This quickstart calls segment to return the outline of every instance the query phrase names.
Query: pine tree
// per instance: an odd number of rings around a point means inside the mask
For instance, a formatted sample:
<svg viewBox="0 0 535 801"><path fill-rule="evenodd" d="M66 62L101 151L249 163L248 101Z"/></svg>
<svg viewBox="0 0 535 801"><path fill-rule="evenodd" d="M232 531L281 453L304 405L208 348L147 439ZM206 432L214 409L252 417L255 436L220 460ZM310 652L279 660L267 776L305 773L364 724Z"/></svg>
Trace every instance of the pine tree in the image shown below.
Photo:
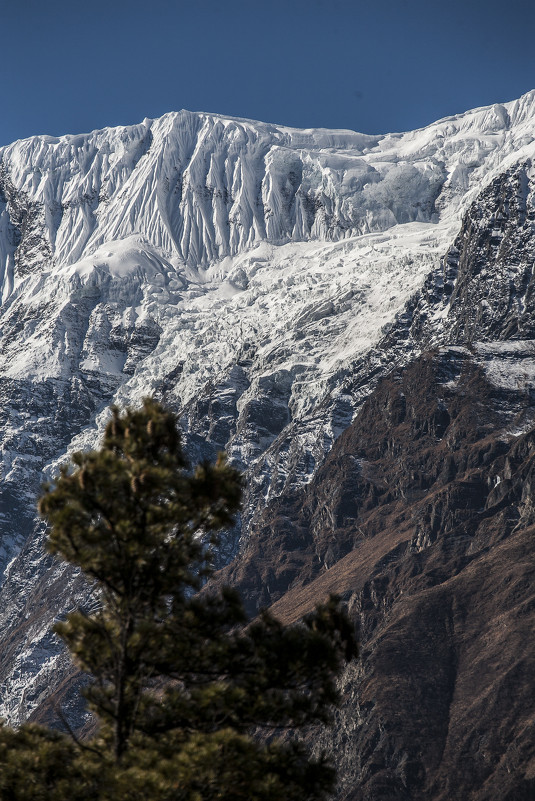
<svg viewBox="0 0 535 801"><path fill-rule="evenodd" d="M86 742L30 725L16 732L0 728L0 798L15 801L26 799L150 799L156 801L249 801L323 799L334 787L335 772L325 754L313 759L303 743L281 734L329 721L338 699L335 682L345 662L357 655L352 627L333 598L295 626L285 627L266 611L249 624L237 593L228 587L217 593L200 588L212 570L212 555L218 532L232 523L240 502L242 477L220 457L215 465L203 462L192 473L186 464L174 415L149 398L139 410L128 409L123 415L114 407L100 450L76 454L40 499L40 512L51 522L48 550L80 568L98 592L99 608L90 614L79 609L56 627L79 667L93 678L84 694L100 725L96 736Z"/></svg>

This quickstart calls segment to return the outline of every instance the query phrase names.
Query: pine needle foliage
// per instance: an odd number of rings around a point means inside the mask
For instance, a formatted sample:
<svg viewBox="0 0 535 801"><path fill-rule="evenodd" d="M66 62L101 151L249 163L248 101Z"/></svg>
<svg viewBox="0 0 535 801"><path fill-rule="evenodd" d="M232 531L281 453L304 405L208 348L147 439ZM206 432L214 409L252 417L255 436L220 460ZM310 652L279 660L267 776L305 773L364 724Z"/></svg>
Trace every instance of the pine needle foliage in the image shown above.
<svg viewBox="0 0 535 801"><path fill-rule="evenodd" d="M93 679L83 693L99 722L98 732L89 742L29 724L16 731L0 727L0 800L24 801L28 799L146 801L322 801L334 788L335 773L325 753L313 758L303 743L287 734L317 724L329 724L338 699L336 680L346 662L358 655L352 627L334 597L296 625L285 627L266 611L249 624L238 595L233 589L196 593L212 570L212 555L218 532L231 525L240 505L242 478L221 455L215 464L204 462L191 471L183 454L175 414L148 398L141 409L113 410L100 450L75 454L53 484L46 487L38 508L50 523L48 551L80 568L97 589L100 607L90 614L78 609L54 628L69 648L77 665Z"/></svg>

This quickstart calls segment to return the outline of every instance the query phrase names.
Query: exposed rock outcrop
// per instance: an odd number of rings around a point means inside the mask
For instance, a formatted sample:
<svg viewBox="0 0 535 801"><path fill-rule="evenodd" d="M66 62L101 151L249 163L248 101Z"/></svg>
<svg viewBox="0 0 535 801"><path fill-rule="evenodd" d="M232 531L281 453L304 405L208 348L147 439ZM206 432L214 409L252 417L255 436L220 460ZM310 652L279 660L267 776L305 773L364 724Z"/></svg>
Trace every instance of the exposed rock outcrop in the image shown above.
<svg viewBox="0 0 535 801"><path fill-rule="evenodd" d="M278 498L266 512L266 524L255 531L241 557L218 578L238 585L253 608L274 603L273 610L286 621L297 619L330 591L342 595L359 626L362 645L361 664L349 669L342 684L343 702L332 733L326 733L319 744L332 750L341 775L338 798L356 801L443 801L459 797L478 801L529 800L535 791L535 744L533 740L535 654L531 635L535 622L535 531L534 502L535 435L530 394L510 381L509 387L497 386L476 349L446 348L421 358L381 381L350 428L338 439L322 467L302 494ZM511 350L496 345L494 359L506 362Z"/></svg>

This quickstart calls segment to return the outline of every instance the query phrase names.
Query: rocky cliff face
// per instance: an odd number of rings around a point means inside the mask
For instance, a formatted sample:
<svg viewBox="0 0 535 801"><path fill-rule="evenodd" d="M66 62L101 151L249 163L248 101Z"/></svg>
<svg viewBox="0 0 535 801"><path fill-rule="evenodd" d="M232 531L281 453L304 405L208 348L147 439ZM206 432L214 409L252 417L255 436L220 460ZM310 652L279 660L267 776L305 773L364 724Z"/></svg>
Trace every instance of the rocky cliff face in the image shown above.
<svg viewBox="0 0 535 801"><path fill-rule="evenodd" d="M274 611L287 621L298 618L316 599L331 591L342 595L359 624L363 651L360 666L349 669L343 682L344 700L334 729L320 743L334 752L341 768L340 799L529 799L535 787L535 749L532 735L535 656L531 639L534 612L533 507L534 434L532 426L533 343L520 342L467 348L447 347L426 355L382 380L301 496L279 503L269 516L275 525L258 533L247 555L227 572L251 600L275 601ZM532 377L528 385L524 383L525 369Z"/></svg>
<svg viewBox="0 0 535 801"><path fill-rule="evenodd" d="M67 660L49 629L52 621L76 605L95 602L77 574L43 556L43 525L33 516L39 483L56 472L67 452L96 444L110 401L126 405L152 393L179 411L191 460L225 450L246 473L247 487L242 519L221 545L221 578L240 585L251 611L270 603L287 619L297 616L330 589L344 594L362 630L363 659L344 679L344 703L333 740L341 772L340 799L528 798L534 777L528 732L533 709L527 677L533 665L527 633L533 613L529 587L533 517L531 449L535 366L533 324L535 97L533 93L515 102L449 118L419 131L378 137L335 131L304 131L184 111L136 126L59 139L36 137L0 151L0 351L1 433L0 587L0 713L15 723L30 716L51 721L55 713L46 699L53 693L74 726L84 720Z"/></svg>

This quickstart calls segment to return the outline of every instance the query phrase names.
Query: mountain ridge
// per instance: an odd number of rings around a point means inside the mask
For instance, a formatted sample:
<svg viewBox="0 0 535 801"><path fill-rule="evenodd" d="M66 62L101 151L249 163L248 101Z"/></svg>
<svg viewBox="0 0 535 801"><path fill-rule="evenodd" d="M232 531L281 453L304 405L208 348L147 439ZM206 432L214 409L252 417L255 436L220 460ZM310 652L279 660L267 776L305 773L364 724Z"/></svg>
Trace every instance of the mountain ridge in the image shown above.
<svg viewBox="0 0 535 801"><path fill-rule="evenodd" d="M385 497L383 484L351 471L361 458L357 452L344 454L342 474L332 466L361 416L369 414L369 430L379 430L378 397L393 405L389 414L403 415L403 402L383 395L389 373L403 381L433 358L466 364L485 390L456 415L465 422L450 444L452 461L445 457L445 509L471 531L481 490L458 489L454 463L463 437L472 437L477 402L484 402L489 419L500 418L502 432L490 449L499 461L501 442L528 441L533 420L533 265L535 261L535 91L519 99L446 118L414 132L376 136L312 129L305 131L192 112L172 113L152 122L52 140L37 137L0 149L0 273L4 299L0 308L0 480L1 614L4 647L0 662L0 713L14 724L45 709L46 697L70 681L66 657L50 632L50 620L92 600L79 576L43 555L44 525L35 518L33 503L43 477L51 478L70 451L96 446L111 401L126 406L151 393L179 413L191 463L224 449L247 476L244 508L237 527L222 540L219 565L244 590L252 613L262 604L290 605L300 587L325 581L360 553L359 514L374 517L366 546L373 554L383 540L387 549L364 583L370 598L353 593L354 610L364 606L387 642L388 624L377 574L394 597L412 569L417 577L424 558L436 561L438 574L452 579L473 534L465 533L449 548L447 515L435 510L433 526L415 509L432 487L415 462L406 488L395 465L400 453L391 441L381 482L393 474L393 499ZM387 799L424 791L419 767L407 785L399 730L373 745L377 726L390 727L388 707L381 707L380 720L371 713L343 753L345 798ZM415 390L415 419L430 432L453 426L439 385L425 380ZM329 512L340 484L360 487L348 513ZM388 515L392 502L410 510L394 547ZM62 710L74 726L84 719L74 694L62 694ZM514 489L514 508L530 507L529 469ZM301 500L319 486L327 472L320 503ZM363 754L357 774L348 760L350 747ZM501 478L498 488L485 488L486 497L512 488ZM345 710L340 732L357 725ZM348 700L357 693L354 676L346 681ZM373 767L375 758L393 766L390 774ZM380 659L373 674L385 679ZM390 796L377 789L384 778ZM364 662L359 680L368 681Z"/></svg>

